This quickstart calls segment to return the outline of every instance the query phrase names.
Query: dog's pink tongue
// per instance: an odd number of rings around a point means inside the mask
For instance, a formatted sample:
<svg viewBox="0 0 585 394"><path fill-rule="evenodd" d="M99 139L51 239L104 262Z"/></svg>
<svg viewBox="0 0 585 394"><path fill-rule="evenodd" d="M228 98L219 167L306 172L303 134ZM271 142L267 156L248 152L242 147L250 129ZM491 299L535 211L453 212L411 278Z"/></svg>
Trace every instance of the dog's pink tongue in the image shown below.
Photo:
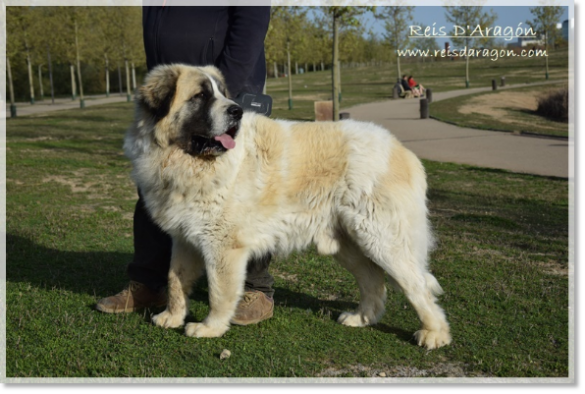
<svg viewBox="0 0 585 394"><path fill-rule="evenodd" d="M220 142L223 146L225 148L229 150L234 148L236 144L234 139L229 135L227 133L219 136L214 137L214 139Z"/></svg>

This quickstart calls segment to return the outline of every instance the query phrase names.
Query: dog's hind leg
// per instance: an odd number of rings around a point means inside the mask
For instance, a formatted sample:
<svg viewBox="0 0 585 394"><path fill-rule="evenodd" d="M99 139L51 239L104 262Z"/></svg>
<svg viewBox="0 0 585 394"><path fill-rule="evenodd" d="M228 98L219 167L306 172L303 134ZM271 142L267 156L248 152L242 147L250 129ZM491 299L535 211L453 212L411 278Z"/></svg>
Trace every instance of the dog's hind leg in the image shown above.
<svg viewBox="0 0 585 394"><path fill-rule="evenodd" d="M185 242L177 239L173 239L173 244L171 262L168 278L168 302L166 310L159 314L154 316L152 320L155 325L167 328L175 328L183 325L184 320L188 313L189 299L193 283L201 276L204 266L203 259L197 251Z"/></svg>
<svg viewBox="0 0 585 394"><path fill-rule="evenodd" d="M335 256L336 260L345 268L352 273L358 284L360 292L360 302L357 310L350 312L343 312L338 319L338 322L346 326L361 327L377 323L384 313L385 309L386 296L385 277L383 269L374 263L362 253L359 247L349 239L344 239L340 244L340 250Z"/></svg>
<svg viewBox="0 0 585 394"><path fill-rule="evenodd" d="M431 349L437 348L451 343L450 330L443 310L437 303L437 296L442 293L442 289L434 276L428 271L426 262L427 254L427 246L416 245L419 249L414 246L418 236L414 235L410 240L396 239L390 241L386 240L380 240L376 247L371 247L366 253L370 255L373 261L380 266L389 274L392 283L403 291L409 301L416 311L422 324L421 329L414 334L419 345ZM419 239L421 243L427 242Z"/></svg>
<svg viewBox="0 0 585 394"><path fill-rule="evenodd" d="M239 301L244 291L244 287L247 263L250 253L245 249L232 249L222 253L218 258L206 262L206 269L209 288L210 314L200 323L190 323L186 325L185 332L187 336L198 337L220 337L229 329L230 321L234 315Z"/></svg>

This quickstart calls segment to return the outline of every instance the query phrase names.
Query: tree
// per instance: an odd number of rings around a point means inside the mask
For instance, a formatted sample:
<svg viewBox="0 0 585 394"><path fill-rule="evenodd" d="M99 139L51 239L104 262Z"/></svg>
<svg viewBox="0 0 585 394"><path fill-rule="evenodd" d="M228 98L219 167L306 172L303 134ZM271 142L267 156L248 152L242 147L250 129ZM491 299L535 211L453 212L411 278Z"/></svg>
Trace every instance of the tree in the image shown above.
<svg viewBox="0 0 585 394"><path fill-rule="evenodd" d="M333 44L331 32L331 22L329 17L330 16L322 12L316 13L314 11L313 16L312 40L313 48L313 59L319 63L320 63L320 70L325 71L325 62L329 63L332 58L332 48Z"/></svg>
<svg viewBox="0 0 585 394"><path fill-rule="evenodd" d="M142 48L142 39L141 34L142 30L140 24L140 9L136 7L116 7L116 11L109 22L113 25L114 38L114 42L118 50L118 58L124 65L125 72L127 101L131 102L131 77L130 64L139 57L144 57L142 50L137 50L137 48Z"/></svg>
<svg viewBox="0 0 585 394"><path fill-rule="evenodd" d="M412 12L415 7L409 6L390 6L388 7L379 7L376 12L376 18L381 18L385 20L385 26L386 32L385 37L389 44L391 49L396 52L397 78L399 82L402 74L400 60L397 51L398 50L404 47L404 42L407 41L408 35L408 29L409 21L412 20Z"/></svg>
<svg viewBox="0 0 585 394"><path fill-rule="evenodd" d="M553 43L553 49L554 47L554 41L556 40L558 33L556 26L560 21L560 18L563 12L562 6L542 6L538 7L530 8L530 12L534 16L534 20L525 22L539 35L544 36L544 45L548 55L548 47L549 41ZM545 78L549 80L548 56L545 57Z"/></svg>
<svg viewBox="0 0 585 394"><path fill-rule="evenodd" d="M35 36L31 34L33 23L33 16L30 7L18 6L14 6L12 7L7 7L7 29L12 37L11 39L20 43L20 47L24 54L28 71L30 101L31 105L35 103L35 94L33 82L32 65L32 59L31 55L32 47L31 36Z"/></svg>
<svg viewBox="0 0 585 394"><path fill-rule="evenodd" d="M89 44L88 39L89 31L86 26L89 17L87 7L69 7L62 6L58 7L53 7L53 17L55 20L56 37L55 41L59 57L70 64L72 83L72 99L75 99L75 89L76 85L75 76L75 67L77 70L77 84L79 88L80 108L85 107L81 69L81 62L88 51Z"/></svg>
<svg viewBox="0 0 585 394"><path fill-rule="evenodd" d="M94 50L93 52L97 58L91 59L99 64L103 62L104 66L105 88L106 97L110 96L110 62L117 46L116 39L116 26L111 21L118 11L118 7L95 7L93 12L94 28L92 32L92 39Z"/></svg>
<svg viewBox="0 0 585 394"><path fill-rule="evenodd" d="M426 37L416 38L416 44L418 48L431 51L432 54L437 50L441 49L436 40L435 36L430 36ZM426 28L431 26L427 26L422 23L415 22L415 26L416 25L421 27L421 31L425 31ZM421 56L422 62L424 63L426 58L425 56ZM431 56L431 62L435 59Z"/></svg>
<svg viewBox="0 0 585 394"><path fill-rule="evenodd" d="M268 32L266 42L267 62L273 61L275 63L279 61L286 62L286 67L288 71L289 99L288 98L289 109L293 109L292 86L292 78L291 57L298 59L300 55L304 50L306 39L305 29L308 23L306 19L306 15L308 10L304 7L283 7L273 7L271 13L271 25ZM275 64L275 73L279 72Z"/></svg>
<svg viewBox="0 0 585 394"><path fill-rule="evenodd" d="M43 97L42 80L41 70L43 65L47 65L49 76L51 96L54 103L54 93L51 52L55 49L55 37L54 33L58 30L58 23L55 19L56 13L49 7L34 7L33 11L35 22L33 27L35 51L33 53L33 61L37 63L39 71L40 96Z"/></svg>
<svg viewBox="0 0 585 394"><path fill-rule="evenodd" d="M332 83L333 121L339 120L339 107L341 91L340 64L339 63L339 38L340 26L354 26L359 25L359 21L358 17L368 11L372 11L374 7L360 7L338 6L331 6L327 7L321 7L325 14L329 15L332 25L332 35L333 39L332 50Z"/></svg>
<svg viewBox="0 0 585 394"><path fill-rule="evenodd" d="M470 37L471 31L467 31L472 28L472 32L475 26L492 26L497 16L491 11L484 11L484 6L445 6L446 12L446 20L456 26L467 28L465 35L460 38L453 38L452 41L457 45L465 45L466 49L469 51L471 40L475 38ZM469 72L469 56L466 54L466 87L468 88L470 83Z"/></svg>

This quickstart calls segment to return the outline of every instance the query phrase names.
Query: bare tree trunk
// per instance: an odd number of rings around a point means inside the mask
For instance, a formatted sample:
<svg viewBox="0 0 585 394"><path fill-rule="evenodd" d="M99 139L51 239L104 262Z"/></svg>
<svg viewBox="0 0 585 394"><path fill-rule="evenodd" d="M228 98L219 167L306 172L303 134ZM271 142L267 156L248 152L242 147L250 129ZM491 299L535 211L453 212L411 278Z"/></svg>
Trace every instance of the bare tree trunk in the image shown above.
<svg viewBox="0 0 585 394"><path fill-rule="evenodd" d="M288 103L289 105L289 110L293 110L292 89L292 75L291 70L290 49L290 42L287 42L287 59L288 75L289 95Z"/></svg>
<svg viewBox="0 0 585 394"><path fill-rule="evenodd" d="M33 81L32 66L32 64L29 52L27 48L27 56L26 54L28 73L29 84L30 94L30 103L33 104L35 103L35 97Z"/></svg>
<svg viewBox="0 0 585 394"><path fill-rule="evenodd" d="M339 51L338 19L333 15L333 36L332 71L332 87L333 117L333 121L339 121L339 87L338 83L339 63L339 58L338 49Z"/></svg>
<svg viewBox="0 0 585 394"><path fill-rule="evenodd" d="M547 81L549 78L549 71L548 56L545 56L545 77ZM548 33L545 33L545 50L548 55Z"/></svg>
<svg viewBox="0 0 585 394"><path fill-rule="evenodd" d="M275 62L273 63L274 67L274 74L275 78L279 78L278 71L277 62Z"/></svg>
<svg viewBox="0 0 585 394"><path fill-rule="evenodd" d="M339 103L341 103L342 99L342 94L341 75L341 67L342 65L340 61L338 59L337 66L337 71L336 75L337 79L337 83L338 97ZM338 107L340 111L340 104L339 105ZM337 53L339 54L339 49Z"/></svg>
<svg viewBox="0 0 585 394"><path fill-rule="evenodd" d="M17 115L15 102L14 93L13 82L10 64L8 56L6 58L6 67L8 79L8 85L10 97L10 107L11 117L16 117Z"/></svg>
<svg viewBox="0 0 585 394"><path fill-rule="evenodd" d="M42 79L42 65L40 65L38 66L39 82L40 94L39 99L42 101L44 101L44 93Z"/></svg>
<svg viewBox="0 0 585 394"><path fill-rule="evenodd" d="M77 95L76 91L75 72L74 65L72 64L70 64L71 81L72 93L72 100L75 100Z"/></svg>
<svg viewBox="0 0 585 394"><path fill-rule="evenodd" d="M76 54L76 58L78 77L79 84L80 104L80 108L84 108L85 106L83 90L82 79L80 65L79 45L78 40L78 25L76 20L75 23L75 38Z"/></svg>
<svg viewBox="0 0 585 394"><path fill-rule="evenodd" d="M299 62L295 62L295 74L297 75L299 74L298 63Z"/></svg>
<svg viewBox="0 0 585 394"><path fill-rule="evenodd" d="M136 70L134 62L131 62L131 66L132 84L132 91L135 91L136 89Z"/></svg>
<svg viewBox="0 0 585 394"><path fill-rule="evenodd" d="M109 60L107 54L105 54L105 67L106 87L106 97L109 97L110 93L110 85L109 66Z"/></svg>
<svg viewBox="0 0 585 394"><path fill-rule="evenodd" d="M118 62L118 77L119 87L120 95L123 95L123 90L122 77L120 64Z"/></svg>
<svg viewBox="0 0 585 394"><path fill-rule="evenodd" d="M52 64L51 59L49 46L47 45L48 64L49 70L50 85L51 91L52 104L54 104L54 90L53 81L52 68Z"/></svg>
<svg viewBox="0 0 585 394"><path fill-rule="evenodd" d="M470 54L466 53L466 88L469 88L470 84L469 73L469 55ZM466 39L466 46L468 52L469 50L469 39Z"/></svg>
<svg viewBox="0 0 585 394"><path fill-rule="evenodd" d="M397 56L397 79L399 83L402 78L402 75L400 62L400 58L401 57Z"/></svg>
<svg viewBox="0 0 585 394"><path fill-rule="evenodd" d="M129 63L127 59L125 59L125 63L126 81L127 101L127 102L131 102L130 84L130 80Z"/></svg>

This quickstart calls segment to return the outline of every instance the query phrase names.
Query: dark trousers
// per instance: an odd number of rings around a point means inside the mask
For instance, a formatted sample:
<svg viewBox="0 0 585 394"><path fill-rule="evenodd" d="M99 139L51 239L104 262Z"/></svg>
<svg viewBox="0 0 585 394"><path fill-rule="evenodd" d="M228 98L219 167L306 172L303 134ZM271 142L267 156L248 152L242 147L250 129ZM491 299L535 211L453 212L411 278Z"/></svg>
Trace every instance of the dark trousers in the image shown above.
<svg viewBox="0 0 585 394"><path fill-rule="evenodd" d="M172 239L155 224L146 210L141 194L136 205L133 224L134 240L134 258L127 268L128 275L131 280L139 282L156 291L166 286L172 251ZM272 297L274 292L272 288L274 279L268 272L268 267L272 256L268 254L260 258L253 259L248 262L245 286L246 291L255 290L264 292L267 296Z"/></svg>

